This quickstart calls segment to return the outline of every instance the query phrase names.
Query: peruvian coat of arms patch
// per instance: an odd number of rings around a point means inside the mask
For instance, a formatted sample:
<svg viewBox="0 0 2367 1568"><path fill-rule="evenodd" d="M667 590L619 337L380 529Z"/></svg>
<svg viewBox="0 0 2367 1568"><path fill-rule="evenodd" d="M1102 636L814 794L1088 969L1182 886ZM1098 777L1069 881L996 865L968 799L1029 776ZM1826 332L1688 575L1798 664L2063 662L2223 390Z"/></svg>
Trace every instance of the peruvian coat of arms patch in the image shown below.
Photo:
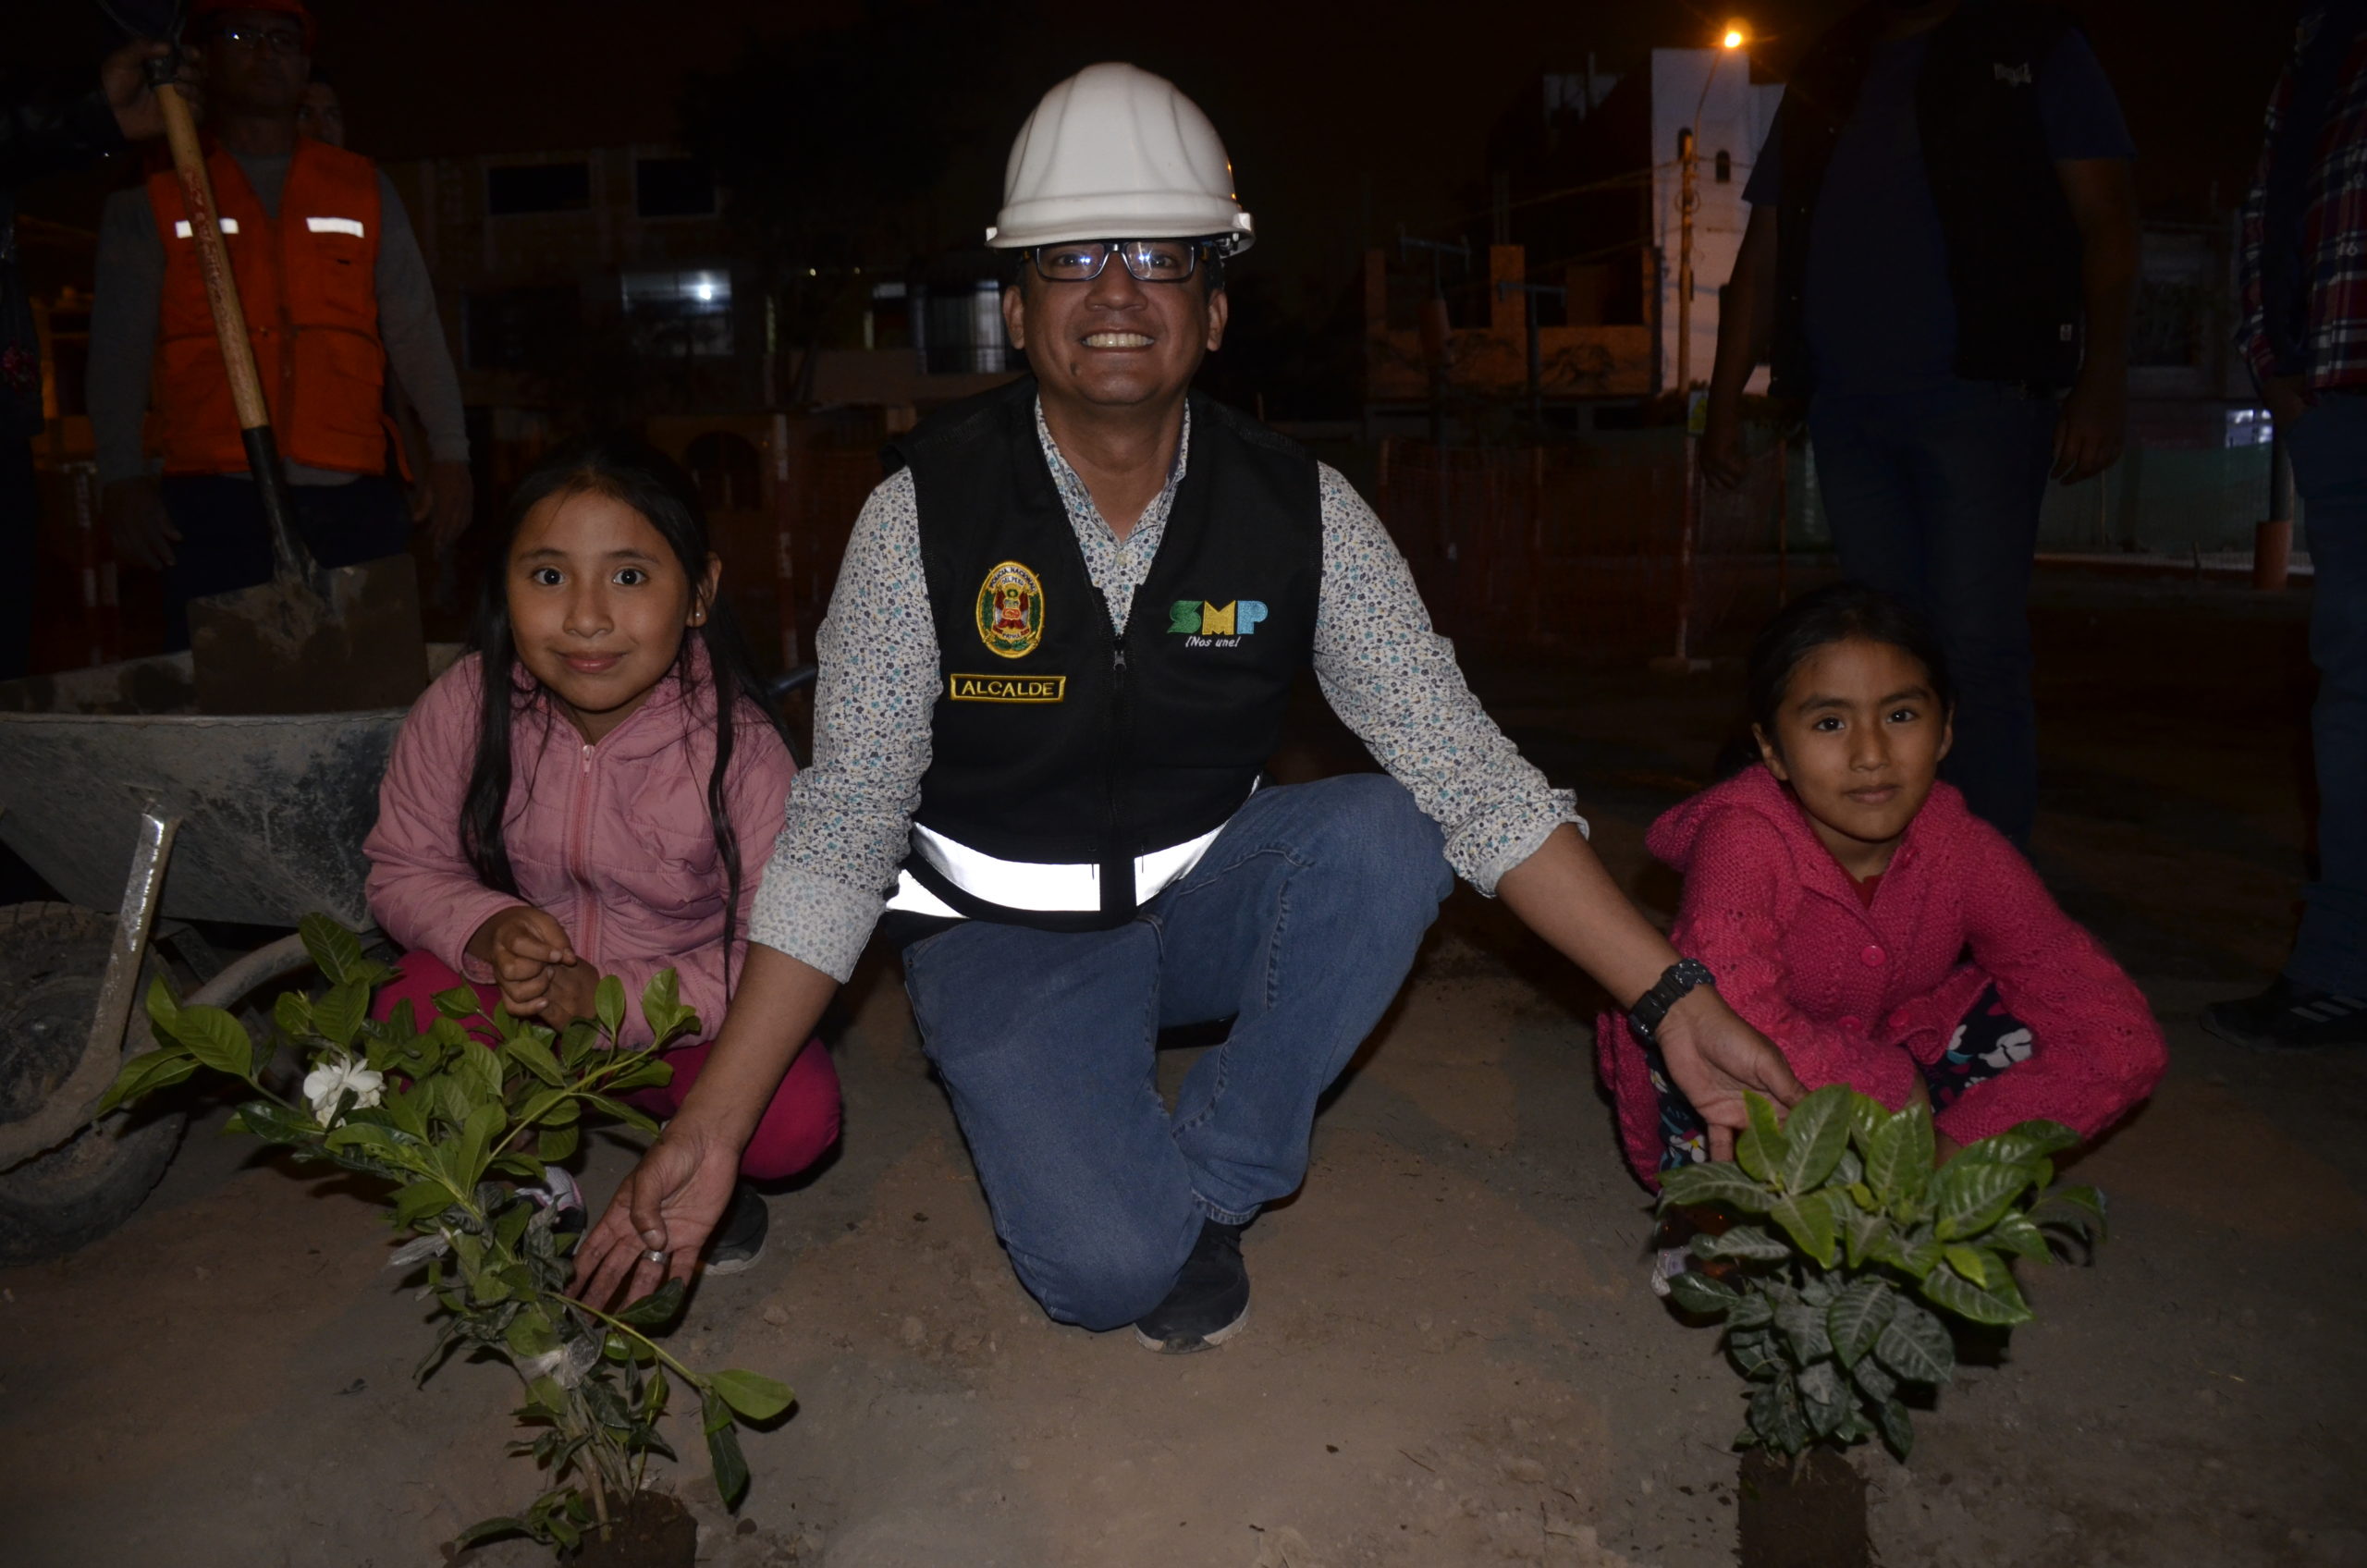
<svg viewBox="0 0 2367 1568"><path fill-rule="evenodd" d="M1006 560L990 569L980 587L975 606L975 619L980 637L988 650L1004 658L1020 658L1036 650L1044 633L1044 589L1036 574L1020 562Z"/></svg>

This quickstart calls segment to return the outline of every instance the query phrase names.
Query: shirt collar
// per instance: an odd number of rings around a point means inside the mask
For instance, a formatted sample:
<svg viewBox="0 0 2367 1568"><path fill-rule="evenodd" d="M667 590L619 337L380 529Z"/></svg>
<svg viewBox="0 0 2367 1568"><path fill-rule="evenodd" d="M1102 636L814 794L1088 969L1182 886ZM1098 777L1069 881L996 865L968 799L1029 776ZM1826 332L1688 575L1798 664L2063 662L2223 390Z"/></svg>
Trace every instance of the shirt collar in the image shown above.
<svg viewBox="0 0 2367 1568"><path fill-rule="evenodd" d="M1109 525L1099 513L1087 488L1060 450L1047 424L1039 394L1035 405L1036 428L1044 458L1064 505L1073 520L1090 518L1107 530ZM1187 466L1192 429L1191 405L1186 401L1175 458L1163 487L1145 509L1134 532L1162 524L1171 508L1178 484Z"/></svg>

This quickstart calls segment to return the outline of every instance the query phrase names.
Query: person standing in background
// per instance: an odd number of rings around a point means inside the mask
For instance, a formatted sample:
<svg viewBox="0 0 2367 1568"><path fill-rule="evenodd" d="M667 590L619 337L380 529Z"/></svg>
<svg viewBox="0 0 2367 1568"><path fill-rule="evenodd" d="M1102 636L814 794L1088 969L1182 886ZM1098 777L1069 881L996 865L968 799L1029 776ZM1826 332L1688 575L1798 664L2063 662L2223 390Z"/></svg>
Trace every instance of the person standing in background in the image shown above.
<svg viewBox="0 0 2367 1568"><path fill-rule="evenodd" d="M330 568L405 552L411 518L386 470L389 435L383 388L390 368L414 398L430 439L431 536L439 545L466 530L473 499L460 390L422 255L397 192L371 161L298 133L314 27L300 0L195 0L187 27L208 92L209 172L295 504L297 528L318 562ZM268 582L272 564L178 182L168 169L109 201L101 227L88 385L105 515L120 561L166 572L167 648L187 645L187 602ZM161 480L147 461L150 420L163 456Z"/></svg>
<svg viewBox="0 0 2367 1568"><path fill-rule="evenodd" d="M1744 194L1753 209L1722 311L1700 458L1709 478L1730 485L1741 477L1741 395L1756 363L1772 358L1775 396L1806 398L1818 483L1845 571L1904 600L1934 624L1960 689L1956 746L1944 770L1977 814L2026 847L2036 808L2036 733L2027 597L2045 482L2086 480L2117 460L2125 424L2127 337L2137 271L2139 229L2129 141L2115 95L2086 40L2058 8L2030 0L1870 0L1819 41L1796 72Z"/></svg>
<svg viewBox="0 0 2367 1568"><path fill-rule="evenodd" d="M137 40L112 53L101 66L97 87L69 97L45 91L43 84L11 81L0 100L0 681L29 673L40 508L31 442L44 425L39 343L32 312L20 277L16 239L14 192L23 185L81 166L131 141L162 134L161 110L144 78L144 61L166 52L163 43Z"/></svg>
<svg viewBox="0 0 2367 1568"><path fill-rule="evenodd" d="M2316 0L2303 9L2293 53L2269 103L2262 160L2242 214L2242 325L2238 337L2289 453L2302 503L2312 569L2311 652L2321 680L2312 716L2319 802L2317 878L2307 888L2300 930L2281 974L2258 996L2212 1005L2202 1013L2205 1029L2232 1043L2270 1049L2367 1046L2367 0Z"/></svg>

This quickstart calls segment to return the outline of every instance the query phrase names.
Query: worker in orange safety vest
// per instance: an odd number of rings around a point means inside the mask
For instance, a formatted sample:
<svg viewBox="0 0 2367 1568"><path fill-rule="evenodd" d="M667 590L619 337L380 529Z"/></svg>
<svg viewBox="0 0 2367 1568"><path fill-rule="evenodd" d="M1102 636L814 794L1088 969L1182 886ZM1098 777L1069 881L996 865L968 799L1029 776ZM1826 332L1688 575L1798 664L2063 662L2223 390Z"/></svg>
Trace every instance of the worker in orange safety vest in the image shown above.
<svg viewBox="0 0 2367 1568"><path fill-rule="evenodd" d="M404 552L411 513L389 472L390 440L385 390L390 369L417 406L430 438L428 528L439 547L468 526L472 492L460 391L421 252L399 198L371 160L298 133L314 27L300 0L195 0L188 28L207 88L208 172L278 447L286 460L299 531L318 561L332 567ZM268 581L272 565L182 192L170 168L112 199L102 225L88 386L105 512L119 561L166 572L168 647L186 644L186 602Z"/></svg>

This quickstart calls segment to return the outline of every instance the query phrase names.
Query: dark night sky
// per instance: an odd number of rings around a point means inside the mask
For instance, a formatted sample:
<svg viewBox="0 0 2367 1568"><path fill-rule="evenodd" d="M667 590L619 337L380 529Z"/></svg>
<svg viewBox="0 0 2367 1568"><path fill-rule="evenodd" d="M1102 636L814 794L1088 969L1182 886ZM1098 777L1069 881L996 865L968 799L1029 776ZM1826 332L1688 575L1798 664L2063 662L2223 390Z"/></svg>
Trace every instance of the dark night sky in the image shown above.
<svg viewBox="0 0 2367 1568"><path fill-rule="evenodd" d="M1229 143L1244 201L1258 216L1264 264L1336 276L1359 240L1369 178L1374 227L1381 235L1452 216L1457 190L1480 178L1486 132L1542 70L1579 68L1590 48L1605 69L1628 67L1645 47L1702 42L1727 14L1751 21L1761 69L1777 74L1850 0L1734 0L1723 8L1668 0L1460 0L1451 5L1269 0L1256 7L1111 0L1036 0L1011 8L1013 67L982 86L978 133L945 192L947 239L990 222L1004 151L1029 105L1051 81L1097 58L1126 58L1171 77L1207 107ZM666 6L614 0L316 0L324 36L318 58L345 92L354 145L385 157L668 140L684 72L726 65L751 32L788 36L853 15L857 6L742 0L681 0ZM2074 6L2120 92L2142 156L2140 177L2152 212L2197 217L2214 180L2223 204L2238 198L2255 152L2260 114L2300 0L2079 0ZM18 60L65 62L100 43L95 6L54 0L12 23Z"/></svg>

